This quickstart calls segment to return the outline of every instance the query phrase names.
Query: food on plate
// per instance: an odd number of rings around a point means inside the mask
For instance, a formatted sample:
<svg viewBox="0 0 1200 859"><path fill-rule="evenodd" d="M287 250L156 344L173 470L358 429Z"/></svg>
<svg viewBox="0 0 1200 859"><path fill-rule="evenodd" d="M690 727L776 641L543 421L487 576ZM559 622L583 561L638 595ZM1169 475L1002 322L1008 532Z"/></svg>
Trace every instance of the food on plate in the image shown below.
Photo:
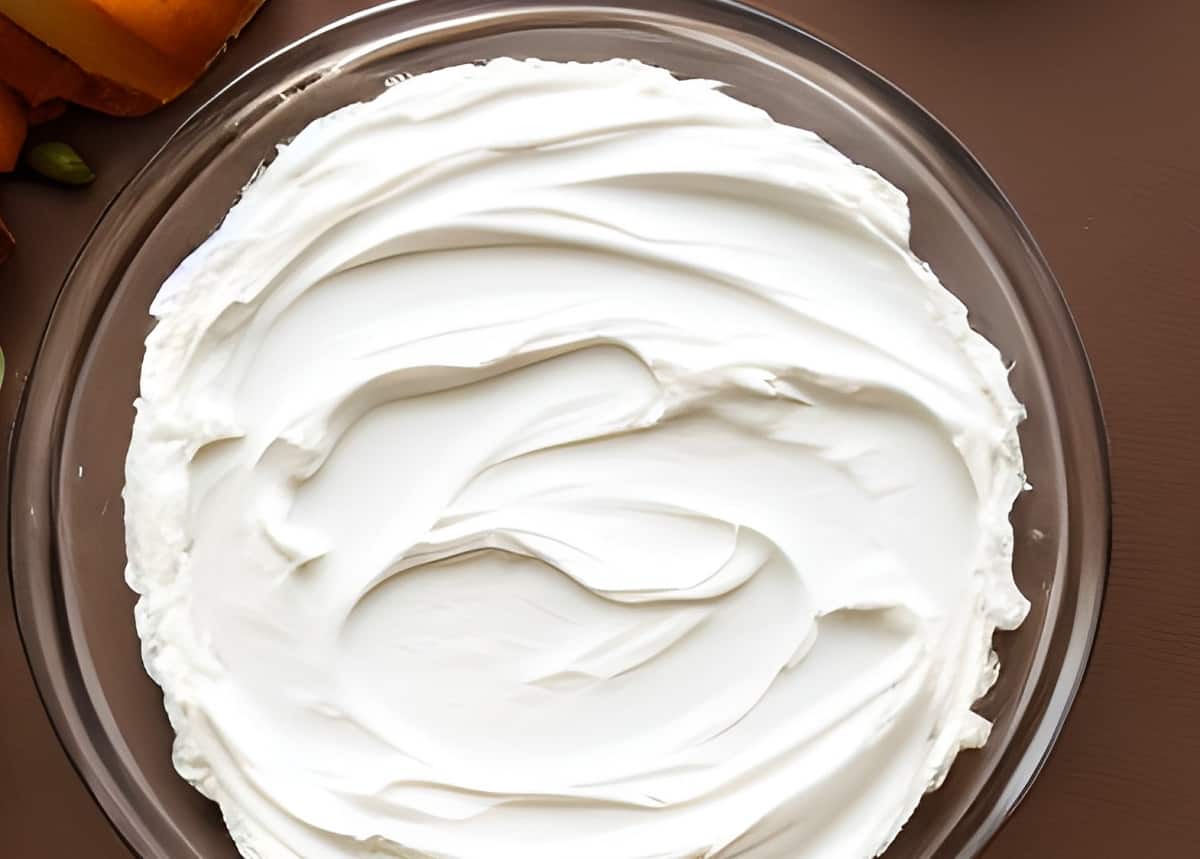
<svg viewBox="0 0 1200 859"><path fill-rule="evenodd" d="M963 749L983 745L991 726L971 708L998 676L992 632L1017 627L1029 606L1013 582L1011 508L1024 483L1017 425L1023 415L998 350L969 326L966 309L910 249L908 203L900 190L810 132L781 124L705 80L684 80L632 60L571 64L505 59L418 75L310 124L259 171L216 231L176 268L155 298L126 470L127 580L140 595L136 616L147 671L163 688L178 772L217 803L244 856L541 859L867 859L883 850Z"/></svg>

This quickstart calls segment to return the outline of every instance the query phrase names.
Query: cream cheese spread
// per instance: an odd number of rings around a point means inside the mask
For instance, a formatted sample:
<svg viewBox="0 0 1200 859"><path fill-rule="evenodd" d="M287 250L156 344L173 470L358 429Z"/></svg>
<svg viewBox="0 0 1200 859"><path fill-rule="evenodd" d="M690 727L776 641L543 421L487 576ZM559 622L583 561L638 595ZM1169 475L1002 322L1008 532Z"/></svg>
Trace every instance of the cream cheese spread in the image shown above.
<svg viewBox="0 0 1200 859"><path fill-rule="evenodd" d="M990 725L970 708L997 676L992 631L1018 626L1028 606L1012 580L1010 509L1023 484L1016 426L1022 415L998 351L968 326L965 309L909 249L907 200L896 188L807 131L786 126L706 83L622 59L591 65L502 60L419 75L309 125L250 184L217 231L179 266L155 299L126 474L128 571L146 668L164 690L179 772L219 806L246 857L445 857L449 859L855 859L881 853L962 749L984 743Z"/></svg>

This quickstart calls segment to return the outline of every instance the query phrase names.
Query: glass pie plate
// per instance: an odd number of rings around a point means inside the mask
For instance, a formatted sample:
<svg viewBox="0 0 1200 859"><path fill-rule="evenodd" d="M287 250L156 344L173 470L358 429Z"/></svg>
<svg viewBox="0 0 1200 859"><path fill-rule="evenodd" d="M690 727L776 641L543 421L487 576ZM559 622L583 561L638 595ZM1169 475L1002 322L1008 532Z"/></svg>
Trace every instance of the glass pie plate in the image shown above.
<svg viewBox="0 0 1200 859"><path fill-rule="evenodd" d="M1030 414L1020 429L1030 484L1014 510L1016 579L1034 607L1023 627L995 638L1002 666L999 682L976 708L996 723L986 748L961 754L943 788L926 798L885 857L972 856L980 851L1029 788L1062 725L1086 665L1101 604L1109 546L1109 495L1104 433L1089 368L1064 300L1031 237L993 181L954 137L895 87L814 37L745 7L720 0L525 3L420 0L380 6L317 32L250 69L185 123L114 201L81 252L64 285L26 387L10 462L10 565L21 633L45 706L68 753L103 810L135 853L155 859L214 859L237 856L216 808L175 774L170 759L171 734L158 689L143 671L133 620L134 594L125 587L121 489L149 303L167 273L216 226L254 170L285 140L321 114L380 93L390 78L503 55L582 61L622 56L665 66L679 75L722 79L733 96L769 110L778 120L816 131L855 160L873 167L908 194L913 212L912 247L969 307L971 321L1013 364L1011 383Z"/></svg>

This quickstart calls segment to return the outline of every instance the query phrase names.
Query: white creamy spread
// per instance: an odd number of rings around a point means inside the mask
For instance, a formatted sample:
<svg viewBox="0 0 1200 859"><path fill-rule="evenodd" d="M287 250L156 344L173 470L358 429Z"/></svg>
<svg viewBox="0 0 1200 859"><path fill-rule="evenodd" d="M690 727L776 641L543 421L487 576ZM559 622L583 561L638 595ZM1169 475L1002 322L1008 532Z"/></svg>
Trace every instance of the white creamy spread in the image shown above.
<svg viewBox="0 0 1200 859"><path fill-rule="evenodd" d="M1016 425L1022 415L998 351L968 327L965 309L908 248L908 211L902 192L809 132L782 125L706 83L629 61L577 64L500 60L420 75L315 122L280 150L215 232L165 283L154 305L125 487L128 567L147 670L164 689L179 772L219 804L246 857L446 857L450 859L855 859L880 853L963 748L983 744L990 726L970 708L996 677L992 631L1019 625L1028 606L1012 581L1010 509L1023 484Z"/></svg>

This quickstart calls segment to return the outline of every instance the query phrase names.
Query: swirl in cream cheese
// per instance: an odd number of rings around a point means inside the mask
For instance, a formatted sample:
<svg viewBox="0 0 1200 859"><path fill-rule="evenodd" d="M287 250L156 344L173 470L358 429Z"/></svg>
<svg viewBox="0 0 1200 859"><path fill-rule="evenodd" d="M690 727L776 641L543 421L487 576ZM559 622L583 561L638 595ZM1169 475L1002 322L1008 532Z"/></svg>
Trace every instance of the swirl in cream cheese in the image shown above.
<svg viewBox="0 0 1200 859"><path fill-rule="evenodd" d="M1021 415L998 352L968 327L965 309L910 251L904 195L809 132L782 125L706 83L627 61L582 65L501 60L417 76L309 125L255 180L212 237L180 265L156 298L127 470L128 570L147 669L164 690L179 772L219 804L246 857L396 856L460 859L853 859L881 852L962 748L982 744L989 725L970 708L995 677L992 630L1017 626L1027 608L1012 579L1009 511L1023 480L1015 426Z"/></svg>

